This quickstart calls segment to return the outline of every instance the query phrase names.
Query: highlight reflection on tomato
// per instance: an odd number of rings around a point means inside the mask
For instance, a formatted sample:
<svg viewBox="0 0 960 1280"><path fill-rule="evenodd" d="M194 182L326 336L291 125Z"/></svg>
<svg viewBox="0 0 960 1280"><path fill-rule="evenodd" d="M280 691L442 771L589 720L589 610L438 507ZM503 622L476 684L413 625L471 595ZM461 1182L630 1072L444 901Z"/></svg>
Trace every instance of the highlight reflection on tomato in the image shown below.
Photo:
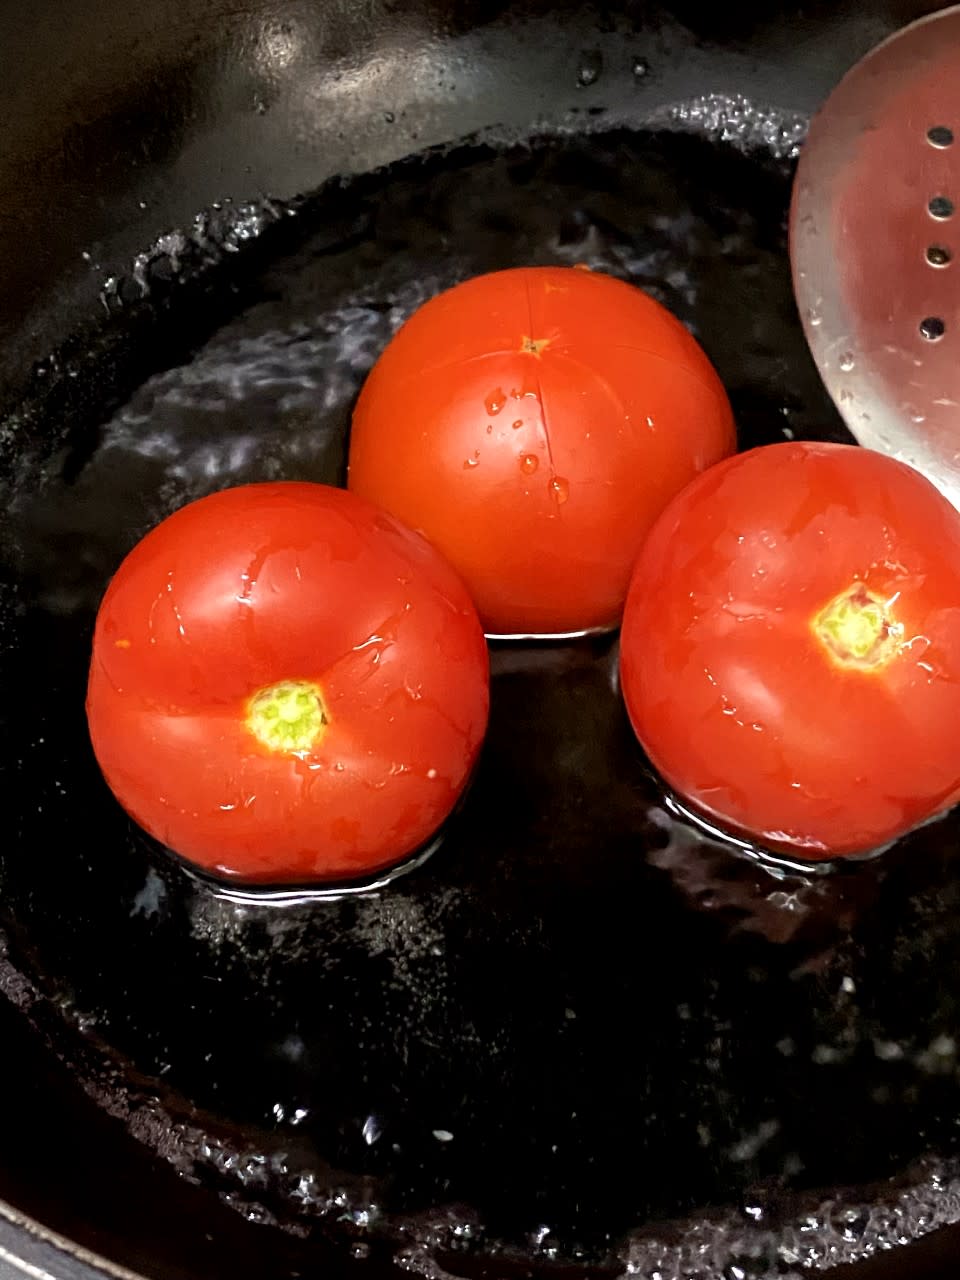
<svg viewBox="0 0 960 1280"><path fill-rule="evenodd" d="M717 376L696 341L672 315L639 289L608 276L572 267L505 270L470 280L429 301L403 326L381 356L362 392L353 418L349 486L423 532L456 567L471 591L487 633L549 635L608 628L619 623L632 563L650 525L669 499L699 472L731 452L736 441L729 402Z"/></svg>
<svg viewBox="0 0 960 1280"><path fill-rule="evenodd" d="M281 483L228 489L182 508L150 532L125 559L106 592L96 623L87 705L92 744L106 779L122 805L147 831L189 860L217 875L276 884L354 878L392 865L425 844L450 812L468 779L485 731L488 706L488 657L476 611L454 571L424 539L355 495L320 485Z"/></svg>
<svg viewBox="0 0 960 1280"><path fill-rule="evenodd" d="M649 757L670 785L704 815L769 845L811 860L871 850L897 837L955 802L960 788L960 516L921 475L891 458L855 446L791 443L758 449L722 463L687 487L658 520L637 562L623 619L621 681L632 724Z"/></svg>

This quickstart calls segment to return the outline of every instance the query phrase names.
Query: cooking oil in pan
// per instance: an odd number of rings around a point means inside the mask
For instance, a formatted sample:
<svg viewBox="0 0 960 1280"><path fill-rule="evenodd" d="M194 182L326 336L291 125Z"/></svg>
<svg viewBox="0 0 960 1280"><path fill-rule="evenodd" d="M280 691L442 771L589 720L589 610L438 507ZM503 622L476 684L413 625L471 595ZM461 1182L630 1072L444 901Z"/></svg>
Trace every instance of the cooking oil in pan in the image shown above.
<svg viewBox="0 0 960 1280"><path fill-rule="evenodd" d="M951 863L958 828L950 818L905 840L881 860L807 878L764 866L686 821L648 771L619 705L614 638L494 650L492 728L472 791L429 862L373 893L322 900L298 896L237 902L193 875L129 824L101 782L86 739L82 700L93 619L109 574L147 528L184 503L223 485L276 478L342 481L349 412L364 376L400 322L430 295L473 273L525 263L589 264L645 287L695 331L730 389L744 446L795 436L847 439L809 359L792 301L784 233L794 133L764 116L765 151L674 133L611 133L474 146L404 164L306 203L274 261L237 256L238 314L219 317L189 359L160 348L155 370L111 415L76 415L47 450L18 454L2 500L13 516L3 550L3 678L16 733L7 842L0 854L6 990L24 1002L91 1093L138 1137L256 1221L394 1252L404 1266L439 1276L457 1253L590 1261L664 1276L779 1275L793 1266L855 1257L960 1215L956 1145L960 890ZM147 254L129 281L112 281L105 304L121 325L125 296L140 307L151 286ZM718 104L705 101L670 123L723 134Z"/></svg>

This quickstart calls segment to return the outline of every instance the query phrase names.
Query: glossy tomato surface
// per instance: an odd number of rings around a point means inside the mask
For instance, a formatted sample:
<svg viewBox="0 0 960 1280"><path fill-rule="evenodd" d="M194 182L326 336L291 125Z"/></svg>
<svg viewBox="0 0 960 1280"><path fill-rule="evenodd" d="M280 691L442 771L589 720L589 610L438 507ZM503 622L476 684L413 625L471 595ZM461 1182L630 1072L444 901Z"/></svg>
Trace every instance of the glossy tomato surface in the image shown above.
<svg viewBox="0 0 960 1280"><path fill-rule="evenodd" d="M250 881L283 883L352 878L386 867L420 848L439 829L468 780L485 731L488 706L488 657L476 611L455 573L422 538L353 494L319 485L280 482L228 489L182 508L150 532L124 560L103 598L96 624L87 705L91 741L107 782L129 814L157 839L213 874Z"/></svg>
<svg viewBox="0 0 960 1280"><path fill-rule="evenodd" d="M633 561L647 530L669 499L695 475L732 451L736 437L728 399L708 359L690 333L665 309L637 288L608 276L572 267L506 270L474 278L429 301L406 323L386 348L361 393L352 423L349 486L426 534L462 574L489 634L562 634L618 625Z"/></svg>
<svg viewBox="0 0 960 1280"><path fill-rule="evenodd" d="M765 447L728 460L694 482L662 515L640 555L630 589L622 632L621 683L632 723L651 760L667 781L700 812L772 846L814 859L874 849L951 805L960 786L960 516L919 473L887 457L855 446L797 443Z"/></svg>

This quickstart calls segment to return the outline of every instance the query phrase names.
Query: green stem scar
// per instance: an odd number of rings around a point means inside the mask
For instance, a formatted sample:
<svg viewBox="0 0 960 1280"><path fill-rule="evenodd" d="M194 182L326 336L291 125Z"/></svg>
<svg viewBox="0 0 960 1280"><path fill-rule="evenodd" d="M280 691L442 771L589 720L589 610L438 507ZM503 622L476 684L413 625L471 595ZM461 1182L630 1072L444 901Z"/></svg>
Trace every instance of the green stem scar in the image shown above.
<svg viewBox="0 0 960 1280"><path fill-rule="evenodd" d="M247 726L256 739L272 751L297 754L311 750L322 737L328 721L319 687L309 681L283 681L260 690L248 702Z"/></svg>
<svg viewBox="0 0 960 1280"><path fill-rule="evenodd" d="M545 349L550 346L551 339L547 338L536 339L526 335L523 336L520 349L522 353L529 354L540 357Z"/></svg>
<svg viewBox="0 0 960 1280"><path fill-rule="evenodd" d="M875 670L886 666L900 651L904 626L892 616L892 601L888 601L867 589L863 583L855 583L828 603L813 620L812 631L832 659L840 665L865 670Z"/></svg>

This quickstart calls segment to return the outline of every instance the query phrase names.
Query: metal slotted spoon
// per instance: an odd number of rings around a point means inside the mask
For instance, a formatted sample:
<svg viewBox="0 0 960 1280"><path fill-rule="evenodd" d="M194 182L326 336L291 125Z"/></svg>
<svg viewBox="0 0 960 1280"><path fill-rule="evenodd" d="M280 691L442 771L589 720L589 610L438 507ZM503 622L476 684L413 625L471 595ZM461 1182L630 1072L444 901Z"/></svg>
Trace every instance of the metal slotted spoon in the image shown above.
<svg viewBox="0 0 960 1280"><path fill-rule="evenodd" d="M827 388L859 443L888 453L918 468L960 508L960 5L919 20L876 47L845 76L815 117L798 165L791 212L790 243L795 292L806 336Z"/></svg>

